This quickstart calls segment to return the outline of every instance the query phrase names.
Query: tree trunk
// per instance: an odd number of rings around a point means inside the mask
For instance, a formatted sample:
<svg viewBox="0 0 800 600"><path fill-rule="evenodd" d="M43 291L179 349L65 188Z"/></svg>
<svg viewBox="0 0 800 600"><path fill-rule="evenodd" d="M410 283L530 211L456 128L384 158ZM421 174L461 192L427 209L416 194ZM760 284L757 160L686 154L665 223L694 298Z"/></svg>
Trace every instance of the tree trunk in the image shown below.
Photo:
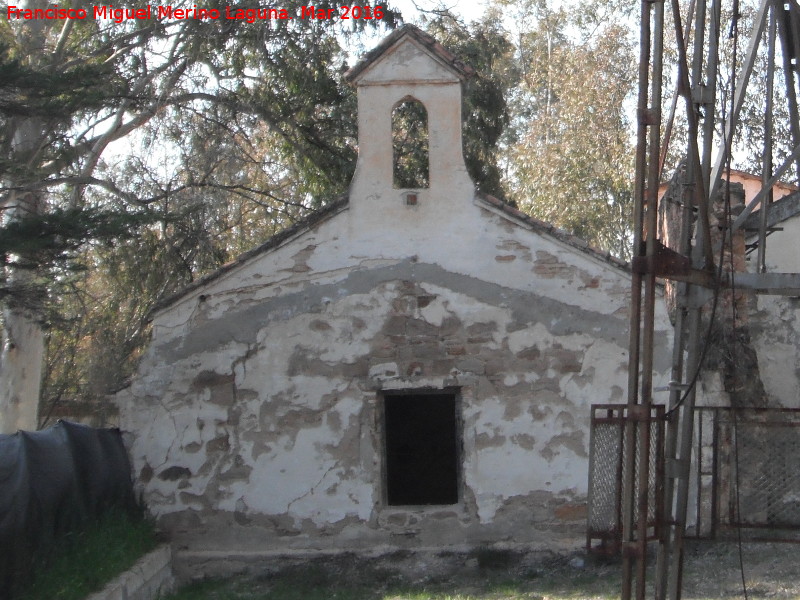
<svg viewBox="0 0 800 600"><path fill-rule="evenodd" d="M40 315L35 311L35 307L25 306L25 302L14 302L13 298L3 307L0 338L0 433L12 433L20 429L35 431L38 427L38 416L44 360L45 338ZM42 117L20 117L11 121L14 131L11 151L18 163L32 168L43 143L44 123ZM2 203L2 219L6 222L31 214L36 214L43 210L41 192L26 190L25 186L34 175L24 173L17 176L18 180L9 181L11 190ZM34 20L29 22L16 34L22 47L27 49L32 56L46 48L45 40L54 23L46 20ZM33 275L6 267L6 281L10 288L24 288ZM21 0L17 3L20 8L46 8L49 0ZM66 26L71 27L71 23L67 21Z"/></svg>
<svg viewBox="0 0 800 600"><path fill-rule="evenodd" d="M38 427L38 410L43 369L44 349L44 333L36 314L28 307L22 306L12 300L3 309L0 354L0 433L12 433L20 429L35 431ZM19 157L35 153L41 138L41 120L28 118L19 121L13 140L13 150ZM6 222L27 214L36 214L41 208L41 199L36 192L11 191L4 204L3 218ZM31 274L7 268L7 281L10 287L24 287Z"/></svg>
<svg viewBox="0 0 800 600"><path fill-rule="evenodd" d="M34 430L38 428L38 410L44 352L44 336L41 326L31 315L25 314L22 310L6 309L3 313L2 348L0 352L0 433L12 433L19 429Z"/></svg>

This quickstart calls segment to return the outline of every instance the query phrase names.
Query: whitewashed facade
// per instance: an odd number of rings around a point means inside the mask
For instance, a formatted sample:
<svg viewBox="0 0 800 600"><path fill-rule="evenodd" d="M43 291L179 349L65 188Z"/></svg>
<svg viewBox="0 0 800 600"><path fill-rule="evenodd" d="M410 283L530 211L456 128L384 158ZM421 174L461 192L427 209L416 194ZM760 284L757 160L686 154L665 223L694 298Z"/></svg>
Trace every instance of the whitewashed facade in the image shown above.
<svg viewBox="0 0 800 600"><path fill-rule="evenodd" d="M257 556L276 552L458 547L503 543L555 550L580 547L585 539L590 403L626 401L629 273L619 262L475 189L463 162L461 134L461 87L468 70L432 39L411 27L396 31L351 72L359 100L359 161L348 196L190 288L154 313L152 341L133 384L118 395L122 428L128 435L137 480L148 506L184 552L199 557ZM426 189L396 190L392 184L391 112L398 102L411 96L427 108L430 149L430 183ZM431 461L414 462L393 447L390 403L399 411L401 435L430 440L452 437L456 450L448 465L437 464L444 450L435 444L410 449L418 454L430 447ZM669 323L664 310L658 316L657 384L664 385L669 367ZM442 437L425 430L414 411L429 401L437 403ZM426 483L409 498L390 489L393 484L413 488L416 474ZM444 482L442 495L431 491L430 478Z"/></svg>

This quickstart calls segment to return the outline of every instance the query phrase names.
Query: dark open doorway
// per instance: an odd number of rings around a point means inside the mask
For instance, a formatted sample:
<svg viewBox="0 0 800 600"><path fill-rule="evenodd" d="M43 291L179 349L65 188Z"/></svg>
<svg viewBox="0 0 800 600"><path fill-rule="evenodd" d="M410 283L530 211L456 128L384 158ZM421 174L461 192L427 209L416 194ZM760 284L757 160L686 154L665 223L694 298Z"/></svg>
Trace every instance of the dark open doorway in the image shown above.
<svg viewBox="0 0 800 600"><path fill-rule="evenodd" d="M387 499L389 505L449 505L458 503L459 460L458 443L458 422L456 410L456 395L452 393L404 393L384 396Z"/></svg>

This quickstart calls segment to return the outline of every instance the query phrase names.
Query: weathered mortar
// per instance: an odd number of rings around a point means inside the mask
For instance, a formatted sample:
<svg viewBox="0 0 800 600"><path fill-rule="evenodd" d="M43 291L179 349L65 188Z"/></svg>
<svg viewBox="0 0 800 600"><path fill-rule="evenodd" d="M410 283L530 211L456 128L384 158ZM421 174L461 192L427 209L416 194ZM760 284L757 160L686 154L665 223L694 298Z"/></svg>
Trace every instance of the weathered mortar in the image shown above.
<svg viewBox="0 0 800 600"><path fill-rule="evenodd" d="M348 204L186 292L154 315L152 342L131 387L120 395L122 428L130 433L133 464L147 503L177 544L194 552L261 552L437 547L509 543L552 549L581 545L585 518L590 403L620 401L627 382L627 296L630 276L619 265L475 192L460 156L459 79L442 60L400 34L399 42L426 70L409 84L398 80L390 59L365 72L358 91L361 123L381 123L394 103L413 91L429 110L433 153L446 150L446 157L431 158L431 188L420 190L417 204L409 207L383 171L391 161L391 149L378 143L387 133L380 127L362 128L361 148L373 148L360 162ZM384 393L445 390L456 395L458 451L458 502L452 505L389 506L386 499ZM659 346L656 367L666 374L669 355ZM665 313L659 312L659 340L669 326Z"/></svg>
<svg viewBox="0 0 800 600"><path fill-rule="evenodd" d="M173 380L170 404L181 406L179 411L156 410L152 423L175 423L170 448L152 458L137 457L140 479L150 482L150 504L177 538L194 545L214 530L215 545L257 547L262 540L305 548L310 535L321 546L347 539L356 546L479 543L500 539L546 544L577 534L582 526L588 439L588 403L620 399L625 379L624 320L445 271L439 266L404 260L395 266L354 272L340 284L335 301L328 286L315 286L293 302L284 298L231 310L182 339L155 345L154 362L176 365L189 375L182 384ZM380 390L441 388L461 390L463 500L458 506L417 509L385 507L381 494ZM200 346L215 364L216 371L205 368ZM249 322L247 332L230 324ZM608 395L596 397L599 385Z"/></svg>

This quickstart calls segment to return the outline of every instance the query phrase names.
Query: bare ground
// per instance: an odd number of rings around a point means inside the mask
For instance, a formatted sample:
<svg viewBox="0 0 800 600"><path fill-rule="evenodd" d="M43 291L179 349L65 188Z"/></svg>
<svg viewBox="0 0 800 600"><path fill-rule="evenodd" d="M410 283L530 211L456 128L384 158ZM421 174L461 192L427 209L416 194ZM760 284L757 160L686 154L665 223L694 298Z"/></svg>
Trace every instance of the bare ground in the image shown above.
<svg viewBox="0 0 800 600"><path fill-rule="evenodd" d="M714 543L696 543L688 546L685 563L684 600L690 600L710 598L744 599L743 572L748 598L761 598L800 599L800 546L795 543L762 543L750 542L742 544L741 563L738 544L734 542L718 542Z"/></svg>
<svg viewBox="0 0 800 600"><path fill-rule="evenodd" d="M596 559L579 553L569 556L542 554L531 555L508 550L484 549L465 554L449 553L419 555L399 553L365 561L350 555L291 565L270 572L236 578L205 592L199 589L186 591L178 600L270 600L334 598L361 600L611 600L619 598L621 587L621 567L618 560ZM800 599L800 563L797 559L800 546L786 543L744 543L741 554L747 593L743 591L738 543L733 542L691 543L687 546L684 575L683 600L738 599ZM648 598L653 598L654 569L652 563L648 572Z"/></svg>

